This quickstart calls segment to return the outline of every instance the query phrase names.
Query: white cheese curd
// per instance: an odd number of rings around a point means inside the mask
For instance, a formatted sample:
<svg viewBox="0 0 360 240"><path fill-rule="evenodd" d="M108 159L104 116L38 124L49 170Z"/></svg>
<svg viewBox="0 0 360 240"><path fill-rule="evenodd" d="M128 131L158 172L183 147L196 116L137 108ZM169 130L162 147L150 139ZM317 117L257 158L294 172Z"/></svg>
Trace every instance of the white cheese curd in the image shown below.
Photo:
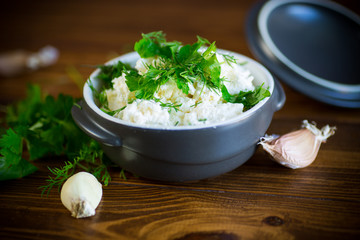
<svg viewBox="0 0 360 240"><path fill-rule="evenodd" d="M243 112L244 106L240 103L228 103L223 100L221 91L212 89L206 87L203 82L195 81L194 84L189 84L190 89L188 94L184 94L177 86L175 81L171 80L160 86L158 91L154 93L154 98L160 101L138 99L128 104L129 98L135 99L131 94L126 84L125 74L112 80L113 84L113 88L106 91L109 109L112 111L127 107L113 116L129 122L136 123L141 125L164 126L164 127L177 126L197 125L215 123L223 121L237 116ZM225 79L224 84L230 94L236 94L242 91L252 91L256 88L253 83L254 78L249 70L237 63L228 63L221 54L217 54L218 61L221 63L221 71L220 76ZM160 64L158 59L150 58L148 59L139 59L134 67L143 75L147 70L148 65ZM176 109L168 106L170 104L175 105Z"/></svg>
<svg viewBox="0 0 360 240"><path fill-rule="evenodd" d="M110 89L106 90L106 93L108 101L109 109L112 110L120 109L125 106L127 105L130 92L127 85L125 81L125 74L123 74L123 75L119 77L112 80L113 84L113 89Z"/></svg>
<svg viewBox="0 0 360 240"><path fill-rule="evenodd" d="M185 114L183 120L183 125L198 125L200 124L218 122L235 117L243 112L243 104L224 103L222 104L213 104L210 102L205 102L200 104L195 108L191 111Z"/></svg>
<svg viewBox="0 0 360 240"><path fill-rule="evenodd" d="M162 108L159 103L152 101L138 99L130 104L128 104L126 108L115 115L117 117L126 121L132 122L144 125L169 125L170 116L168 111L166 108Z"/></svg>
<svg viewBox="0 0 360 240"><path fill-rule="evenodd" d="M220 77L225 77L226 80L225 80L224 84L228 90L230 94L236 94L240 92L241 91L252 91L256 88L255 87L252 82L253 78L250 71L239 64L234 64L228 65L230 64L226 63L224 58L221 54L217 54L217 58L220 63L224 62L221 66L221 72Z"/></svg>

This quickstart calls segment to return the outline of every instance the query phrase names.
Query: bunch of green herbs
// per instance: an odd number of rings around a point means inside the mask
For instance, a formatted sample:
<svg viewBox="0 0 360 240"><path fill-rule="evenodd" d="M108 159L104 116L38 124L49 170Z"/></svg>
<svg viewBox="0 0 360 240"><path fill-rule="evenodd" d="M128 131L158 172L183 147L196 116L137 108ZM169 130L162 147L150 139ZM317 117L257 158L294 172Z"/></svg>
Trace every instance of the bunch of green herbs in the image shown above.
<svg viewBox="0 0 360 240"><path fill-rule="evenodd" d="M46 185L42 187L44 193L49 192L52 187L60 187L64 181L79 169L93 173L100 181L107 185L111 178L107 169L108 161L104 156L99 144L83 133L76 125L71 116L71 109L77 100L73 97L61 94L56 98L50 95L43 97L39 86L33 85L29 85L27 91L27 97L21 101L7 107L5 119L0 131L1 135L0 140L0 180L5 180L19 178L26 176L36 171L38 168L33 165L33 161L43 158L65 155L68 159L64 166L59 168L49 169L53 176L50 175Z"/></svg>

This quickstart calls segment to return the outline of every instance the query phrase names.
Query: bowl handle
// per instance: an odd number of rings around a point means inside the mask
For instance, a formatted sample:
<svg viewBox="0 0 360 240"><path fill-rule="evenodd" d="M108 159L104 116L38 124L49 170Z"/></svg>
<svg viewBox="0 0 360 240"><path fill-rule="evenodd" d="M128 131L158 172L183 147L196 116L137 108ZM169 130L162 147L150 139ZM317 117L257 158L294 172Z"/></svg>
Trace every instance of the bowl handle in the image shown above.
<svg viewBox="0 0 360 240"><path fill-rule="evenodd" d="M82 100L72 107L71 112L73 118L75 122L81 130L82 130L89 136L95 140L107 146L116 147L122 146L122 142L120 138L99 125L95 122L93 120L88 114L88 113L84 107L87 104Z"/></svg>
<svg viewBox="0 0 360 240"><path fill-rule="evenodd" d="M274 110L277 111L281 109L284 105L286 100L286 96L283 88L278 80L274 77L275 92L277 93L276 96L276 101L274 101Z"/></svg>

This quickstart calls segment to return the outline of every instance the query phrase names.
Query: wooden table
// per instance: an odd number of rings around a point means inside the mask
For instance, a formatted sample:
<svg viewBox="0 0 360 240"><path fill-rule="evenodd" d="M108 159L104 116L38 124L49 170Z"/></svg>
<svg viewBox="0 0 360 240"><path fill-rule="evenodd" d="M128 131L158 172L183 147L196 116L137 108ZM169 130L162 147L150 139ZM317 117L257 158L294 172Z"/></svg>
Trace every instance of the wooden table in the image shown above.
<svg viewBox="0 0 360 240"><path fill-rule="evenodd" d="M287 97L286 105L275 114L268 133L284 134L300 127L303 118L317 122L320 127L326 124L337 127L337 133L322 146L315 162L307 168L295 170L287 169L270 160L260 147L250 160L234 171L214 178L190 183L163 183L135 177L129 173L127 181L120 178L118 170L112 171L113 180L104 190L104 194L95 216L85 219L74 219L61 203L58 192L54 190L46 197L41 198L38 187L44 184L48 174L47 166L59 166L65 158L45 159L36 163L41 169L26 178L0 182L0 239L141 239L145 240L178 239L220 239L224 240L257 239L357 239L360 235L360 110L334 107L310 99L283 84ZM142 32L161 30L167 33L168 39L191 43L196 41L196 34L217 42L217 46L253 57L248 47L244 30L245 18L254 1L116 1L10 1L3 3L0 12L0 52L21 48L26 50L35 51L49 43L60 50L60 60L53 66L12 78L0 78L0 101L2 105L11 103L24 97L27 83L39 84L46 93L54 95L61 93L81 97L81 93L68 74L70 68L76 68L85 80L93 69L83 66L100 64L118 55L132 50L132 44L139 39ZM342 1L356 11L360 10L357 1Z"/></svg>

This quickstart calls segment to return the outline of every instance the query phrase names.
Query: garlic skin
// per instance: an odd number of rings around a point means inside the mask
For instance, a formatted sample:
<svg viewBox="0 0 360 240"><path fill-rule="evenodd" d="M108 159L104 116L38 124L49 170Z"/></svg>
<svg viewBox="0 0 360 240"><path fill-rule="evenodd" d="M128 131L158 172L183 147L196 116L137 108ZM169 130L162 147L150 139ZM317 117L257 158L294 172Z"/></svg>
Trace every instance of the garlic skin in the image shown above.
<svg viewBox="0 0 360 240"><path fill-rule="evenodd" d="M71 212L71 216L78 218L83 218L95 215L95 210L101 200L102 196L102 184L91 174L87 172L79 172L68 179L64 184L61 190L61 201L66 208Z"/></svg>
<svg viewBox="0 0 360 240"><path fill-rule="evenodd" d="M303 129L288 133L280 137L275 135L262 137L260 140L259 144L263 146L263 149L271 155L275 161L286 167L294 169L307 167L315 160L319 150L321 144L326 142L327 138L335 134L336 127L329 127L329 125L324 126L322 129L318 129L315 124L311 124L306 120L304 120L302 125Z"/></svg>

